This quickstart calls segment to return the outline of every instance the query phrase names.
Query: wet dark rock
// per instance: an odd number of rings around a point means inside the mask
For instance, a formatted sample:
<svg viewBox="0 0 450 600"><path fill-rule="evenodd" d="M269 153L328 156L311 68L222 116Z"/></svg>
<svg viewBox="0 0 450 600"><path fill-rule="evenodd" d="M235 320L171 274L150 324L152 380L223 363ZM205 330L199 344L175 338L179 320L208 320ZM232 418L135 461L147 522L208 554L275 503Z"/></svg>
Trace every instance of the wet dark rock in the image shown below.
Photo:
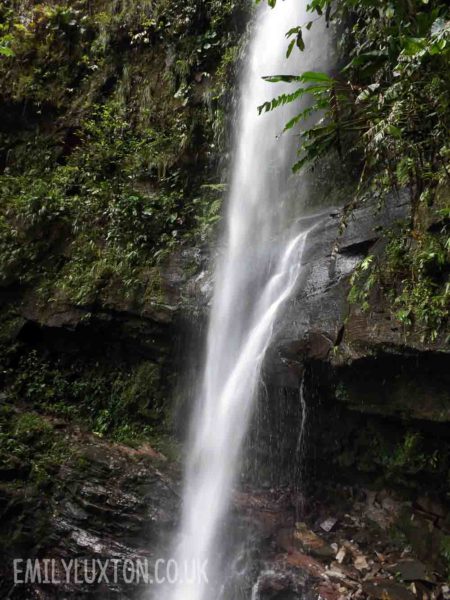
<svg viewBox="0 0 450 600"><path fill-rule="evenodd" d="M367 504L383 503L386 511L395 500L385 489L377 493L355 494L355 499L347 505L347 512L339 518L332 530L324 534L320 545L326 543L337 555L336 561L315 553L317 539L312 523L321 523L319 516L325 509L339 515L338 492L334 500L311 497L310 507L305 511L305 521L297 524L296 528L286 525L271 532L259 530L259 536L252 540L258 550L253 557L253 599L278 598L278 594L301 592L301 597L311 596L331 600L373 599L380 600L437 600L445 587L445 577L431 572L427 565L418 559L413 549L406 545L404 539L392 538L392 531L374 525L367 511ZM262 507L274 506L275 490L255 493L246 502L246 519L255 510L256 521L260 518ZM278 509L284 511L284 519L279 518L279 522L289 523L295 514L294 497L285 490L283 503L278 504ZM300 530L304 538L304 544L299 544L298 534ZM409 505L410 517L414 509ZM345 491L336 488L336 492Z"/></svg>
<svg viewBox="0 0 450 600"><path fill-rule="evenodd" d="M286 572L273 572L263 573L260 577L256 585L256 592L258 600L298 600L303 597L303 588L304 582L299 580L290 573Z"/></svg>
<svg viewBox="0 0 450 600"><path fill-rule="evenodd" d="M450 347L446 341L447 332L430 341L413 328L406 329L394 319L382 296L375 288L371 311L364 312L357 306L350 306L348 300L351 276L356 266L369 254L379 255L384 249L383 233L410 218L410 200L407 192L389 196L381 207L374 199L353 211L341 233L343 210L331 210L319 218L302 258L304 268L296 292L276 324L273 342L267 354L264 369L264 392L269 401L262 395L258 420L260 442L252 442L258 449L259 463L267 478L269 460L275 463L269 473L273 485L286 484L294 477L313 489L341 483L368 488L402 491L396 500L378 498L367 507L372 522L388 530L399 521L404 501L416 503L418 511L439 529L447 531L449 510L448 474L450 465L450 407ZM402 530L421 540L421 546L433 547L433 556L437 556L438 539L429 542L430 533L418 534L413 523ZM307 414L305 432L301 437L302 449L294 454ZM432 491L434 500L423 500L424 490ZM302 467L295 466L300 454L302 458ZM300 408L302 400L307 412ZM406 511L411 516L410 504Z"/></svg>
<svg viewBox="0 0 450 600"><path fill-rule="evenodd" d="M397 526L403 533L406 537L419 558L429 564L437 565L435 566L443 572L449 566L444 563L441 553L445 537L444 532L435 526L434 519L426 517L418 512L404 509L398 522Z"/></svg>
<svg viewBox="0 0 450 600"><path fill-rule="evenodd" d="M325 566L319 561L308 554L307 553L303 553L297 550L292 550L285 558L286 563L290 565L301 569L312 577L323 577L325 574Z"/></svg>
<svg viewBox="0 0 450 600"><path fill-rule="evenodd" d="M376 578L378 579L368 580L362 584L363 591L371 597L377 600L416 600L416 595L412 593L409 589L402 585L386 579Z"/></svg>
<svg viewBox="0 0 450 600"><path fill-rule="evenodd" d="M418 509L430 514L443 518L447 517L447 511L445 506L438 499L428 496L424 496L422 495L416 499L415 503Z"/></svg>
<svg viewBox="0 0 450 600"><path fill-rule="evenodd" d="M390 566L386 567L389 572L397 576L402 580L407 582L414 581L422 581L432 583L436 581L435 577L430 573L428 568L420 561L412 559L403 560Z"/></svg>

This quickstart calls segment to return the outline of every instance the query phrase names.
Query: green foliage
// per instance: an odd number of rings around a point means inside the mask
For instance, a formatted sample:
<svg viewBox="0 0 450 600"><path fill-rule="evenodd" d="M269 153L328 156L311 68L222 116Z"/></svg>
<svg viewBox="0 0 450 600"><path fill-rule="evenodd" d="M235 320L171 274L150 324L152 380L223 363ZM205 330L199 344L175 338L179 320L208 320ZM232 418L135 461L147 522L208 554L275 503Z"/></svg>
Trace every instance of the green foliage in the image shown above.
<svg viewBox="0 0 450 600"><path fill-rule="evenodd" d="M450 537L449 535L445 535L442 539L441 544L441 555L445 562L447 567L447 575L450 575Z"/></svg>
<svg viewBox="0 0 450 600"><path fill-rule="evenodd" d="M450 285L447 279L447 267L449 260L449 239L448 234L439 236L428 234L411 243L412 238L408 235L398 240L392 239L387 248L388 265L389 272L380 271L382 285L386 280L397 282L397 290L390 290L390 300L396 311L397 318L402 322L408 325L417 322L423 326L427 336L434 340L447 321L450 305Z"/></svg>
<svg viewBox="0 0 450 600"><path fill-rule="evenodd" d="M425 486L434 485L434 489L437 493L444 492L448 489L448 479L449 459L447 449L442 444L442 440L427 435L419 430L411 423L405 427L398 424L391 427L386 425L386 420L382 426L371 418L365 424L359 423L357 432L351 436L344 434L342 444L333 459L339 466L351 469L351 477L354 477L355 467L359 472L369 474L371 484L377 486L413 490L422 493Z"/></svg>
<svg viewBox="0 0 450 600"><path fill-rule="evenodd" d="M12 9L6 7L3 2L0 6L0 55L4 57L12 57L15 55L13 49L11 48L11 44L14 39L13 35L9 31L9 26L8 22L12 17Z"/></svg>
<svg viewBox="0 0 450 600"><path fill-rule="evenodd" d="M369 299L370 293L377 280L375 272L371 268L374 260L374 256L370 255L359 264L353 273L350 282L351 286L349 294L349 299L351 303L358 304L364 310L368 310L370 306Z"/></svg>
<svg viewBox="0 0 450 600"><path fill-rule="evenodd" d="M83 429L116 441L133 445L149 440L156 448L165 443L170 429L168 414L168 398L170 381L160 364L149 361L141 361L133 367L117 362L112 366L106 362L76 360L69 364L59 359L47 359L35 350L26 352L22 348L21 353L3 357L1 372L8 401L26 406L27 412L23 413L23 419L14 431L15 440L20 440L16 454L22 457L21 444L26 444L27 428L34 444L35 435L45 435L45 443L56 440L49 419L61 418L80 425ZM4 414L11 420L11 409Z"/></svg>
<svg viewBox="0 0 450 600"><path fill-rule="evenodd" d="M147 296L155 286L148 282L148 271L186 244L206 242L215 224L222 197L219 183L215 181L215 167L228 141L224 131L224 110L230 91L240 34L234 25L247 9L243 0L214 1L205 5L192 1L122 2L80 1L76 5L65 1L22 4L20 10L11 10L9 2L1 2L0 48L11 49L11 56L0 60L0 111L4 125L0 130L0 279L3 285L20 284L36 285L45 301L65 299L78 304L93 303L103 295L122 293L127 300Z"/></svg>
<svg viewBox="0 0 450 600"><path fill-rule="evenodd" d="M206 244L219 218L224 187L217 179L217 165L228 146L226 117L248 4L245 0L212 0L206 4L191 0L110 0L15 2L0 0L0 287L31 291L35 305L51 312L68 305L83 306L87 321L98 306L111 310L152 310L168 303L161 264L184 247ZM142 360L133 365L79 357L73 364L29 350L14 339L18 329L17 315L4 312L0 329L0 376L7 401L30 417L22 423L12 408L1 424L0 453L11 465L11 472L30 469L48 479L59 458L59 428L53 428L54 419L66 419L97 435L134 445L146 440L166 451L168 391L171 382L164 365Z"/></svg>
<svg viewBox="0 0 450 600"><path fill-rule="evenodd" d="M317 72L315 83L309 72L300 76L268 77L270 81L284 80L303 84L294 93L281 96L262 106L259 110L272 110L281 104L294 101L306 94L312 98L307 108L287 125L286 130L300 124L301 145L295 170L321 157L334 147L339 147L343 159L353 155L365 157L362 171L364 181L372 180L373 185L396 186L411 185L417 198L429 184L434 186L447 176L448 153L447 149L450 110L448 101L450 44L449 12L448 5L438 0L432 2L392 0L341 0L333 5L329 0L310 2L309 11L321 14L325 11L327 20L347 27L344 46L351 59L335 78ZM311 127L302 125L306 119L315 114L319 116ZM298 26L287 32L288 37L301 34L302 27ZM310 29L314 21L309 21L305 27ZM287 51L292 51L292 40ZM303 50L304 41L298 45Z"/></svg>
<svg viewBox="0 0 450 600"><path fill-rule="evenodd" d="M9 469L18 476L26 474L28 481L40 488L44 488L51 485L52 476L67 457L67 449L62 435L56 433L50 421L37 413L31 412L22 413L13 411L9 405L5 404L0 409L0 457L5 469Z"/></svg>
<svg viewBox="0 0 450 600"><path fill-rule="evenodd" d="M409 474L416 474L428 468L434 469L437 464L437 453L435 452L430 456L423 452L423 445L421 436L416 432L407 432L402 442L398 444L393 453L385 458L388 476L394 478L401 472Z"/></svg>

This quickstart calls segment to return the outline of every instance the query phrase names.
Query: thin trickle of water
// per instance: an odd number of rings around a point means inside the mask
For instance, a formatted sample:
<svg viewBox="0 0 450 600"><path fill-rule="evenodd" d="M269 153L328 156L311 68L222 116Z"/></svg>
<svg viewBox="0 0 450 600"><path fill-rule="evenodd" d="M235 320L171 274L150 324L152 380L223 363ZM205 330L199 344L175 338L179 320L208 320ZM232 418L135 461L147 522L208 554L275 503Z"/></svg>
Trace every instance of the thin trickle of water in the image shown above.
<svg viewBox="0 0 450 600"><path fill-rule="evenodd" d="M296 449L295 453L296 459L295 463L297 470L295 481L299 481L302 467L302 458L304 447L306 426L307 416L307 407L305 399L305 378L303 374L299 390L299 398L301 409L301 416L300 427L298 435Z"/></svg>
<svg viewBox="0 0 450 600"><path fill-rule="evenodd" d="M286 60L286 31L296 24L306 21L306 0L288 0L278 3L274 10L260 5L242 77L231 184L222 250L215 272L215 288L208 333L206 361L202 383L192 420L184 489L182 519L175 558L179 566L195 559L201 564L207 559L209 583L201 579L190 584L179 582L165 595L171 600L213 600L218 597L222 579L218 566L221 547L219 535L228 511L238 468L242 444L248 428L265 353L270 342L274 323L280 308L293 292L300 273L302 255L309 229L287 223L290 169L294 159L295 138L279 135L292 112L292 106L258 117L257 105L286 90L285 84L270 85L262 79L264 75L299 71L297 54Z"/></svg>

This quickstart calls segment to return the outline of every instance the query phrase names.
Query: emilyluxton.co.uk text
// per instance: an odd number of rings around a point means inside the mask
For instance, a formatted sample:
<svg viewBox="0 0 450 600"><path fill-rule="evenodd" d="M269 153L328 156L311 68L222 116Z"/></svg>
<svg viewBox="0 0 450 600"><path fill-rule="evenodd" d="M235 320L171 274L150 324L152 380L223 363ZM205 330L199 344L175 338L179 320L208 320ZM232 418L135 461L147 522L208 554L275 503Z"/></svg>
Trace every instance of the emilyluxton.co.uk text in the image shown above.
<svg viewBox="0 0 450 600"><path fill-rule="evenodd" d="M145 559L104 559L53 559L49 558L35 559L29 559L15 558L13 562L14 581L15 585L26 584L49 584L54 585L71 584L80 585L105 583L105 584L122 582L126 584L143 584L157 585L182 583L193 584L200 581L208 583L207 570L207 561L202 562L194 560L180 564L173 559L158 559L154 564Z"/></svg>

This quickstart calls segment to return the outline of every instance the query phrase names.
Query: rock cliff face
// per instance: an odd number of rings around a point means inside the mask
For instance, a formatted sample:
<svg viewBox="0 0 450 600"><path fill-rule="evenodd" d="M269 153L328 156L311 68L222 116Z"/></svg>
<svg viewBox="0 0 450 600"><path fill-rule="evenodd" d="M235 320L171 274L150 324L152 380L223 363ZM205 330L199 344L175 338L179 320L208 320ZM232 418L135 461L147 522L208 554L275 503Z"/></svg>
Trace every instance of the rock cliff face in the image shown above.
<svg viewBox="0 0 450 600"><path fill-rule="evenodd" d="M2 343L10 352L4 354L3 389L0 408L1 432L0 505L1 523L1 596L20 599L42 598L135 598L148 597L148 586L127 583L130 573L122 574L126 561L147 566L153 578L155 562L166 557L179 512L179 484L181 476L176 459L178 454L170 415L177 396L176 373L184 372L183 363L188 360L183 344L186 339L192 340L190 329L201 324L207 295L200 265L193 277L186 277L193 253L186 252L172 258L165 268L161 284L165 295L137 304L120 296L103 298L93 306L74 305L65 301L41 305L31 289L20 295L3 295L4 324ZM56 560L56 577L62 584L20 583L14 586L12 561L17 558L38 560L43 573L45 558ZM73 577L65 584L62 561L79 560L80 582L86 563L90 574L109 561L107 575L97 584L77 584ZM26 581L24 563L18 582ZM117 561L118 579L111 560ZM158 586L151 586L156 598Z"/></svg>
<svg viewBox="0 0 450 600"><path fill-rule="evenodd" d="M177 517L179 473L168 467L179 457L171 413L178 400L176 373L184 372L186 339L197 339L187 331L198 331L208 287L202 251L220 208L222 191L217 165L227 150L225 112L248 8L246 2L148 2L60 1L0 3L3 39L11 46L10 56L1 55L0 100L0 493L2 582L0 596L23 598L84 597L127 597L140 591L120 584L85 588L12 585L12 558L115 557L123 559L144 556L154 562L167 546L169 529Z"/></svg>
<svg viewBox="0 0 450 600"><path fill-rule="evenodd" d="M409 216L408 194L390 198L383 209L370 204L353 212L346 228L341 234L342 209L330 210L319 218L303 260L304 270L295 295L280 318L265 365L265 393L258 406L259 429L249 436L254 441L248 462L258 471L249 476L254 486L283 490L301 484L305 494L326 494L335 485L387 488L419 507L413 529L408 525L412 509L405 508L395 525L416 544L420 556L426 559L431 547L435 562L442 565L441 548L448 536L449 448L448 352L443 340L424 341L413 331L407 331L389 316L388 308L378 303L377 313L367 313L349 304L347 298L353 270L367 254L380 251L382 229ZM151 377L131 379L132 388L144 386L145 403L136 405L143 418L154 418L156 451L137 437L132 447L101 439L101 425L95 421L96 435L68 422L52 403L59 383L49 376L5 388L3 412L6 432L31 431L21 440L37 454L34 458L6 449L1 497L4 582L2 592L13 598L56 598L54 586L12 586L11 560L16 557L88 558L147 559L152 569L155 559L164 555L179 512L179 473L161 452L169 450L161 437L169 437L169 426L150 410L160 403L164 414L177 388L173 375L193 363L187 343L202 326L211 292L206 258L195 254L196 270L189 269L194 255L186 251L168 261L162 279L164 298L137 305L109 295L93 306L63 304L40 305L29 290L19 298L4 296L4 307L15 306L8 333L11 341L38 357L37 368L67 365L82 355L85 361L78 374L83 377L89 365L126 365L127 372L145 364L157 366ZM57 592L89 597L139 598L143 589L121 581L82 589L66 586ZM55 416L42 416L36 392L40 384L48 406ZM428 503L438 502L441 517L419 509ZM280 577L307 592L287 569ZM30 410L37 412L38 423L21 423ZM6 417L12 393L17 395L13 414ZM259 531L252 542L267 544ZM297 511L289 500L285 516ZM238 514L247 514L237 501ZM306 405L306 425L302 405L301 398ZM299 432L305 431L299 447ZM250 509L250 519L258 518Z"/></svg>
<svg viewBox="0 0 450 600"><path fill-rule="evenodd" d="M401 326L389 313L384 302L374 302L375 310L365 312L348 302L351 275L364 258L371 254L381 255L385 242L385 235L394 228L411 217L409 196L406 191L387 197L381 206L374 199L353 210L345 221L345 229L340 232L345 215L343 211L337 210L320 219L309 237L309 243L303 259L303 271L297 294L285 312L279 325L276 343L281 355L304 355L310 359L328 360L334 365L347 364L381 350L399 350L448 352L443 336L433 344L422 341L416 331Z"/></svg>

